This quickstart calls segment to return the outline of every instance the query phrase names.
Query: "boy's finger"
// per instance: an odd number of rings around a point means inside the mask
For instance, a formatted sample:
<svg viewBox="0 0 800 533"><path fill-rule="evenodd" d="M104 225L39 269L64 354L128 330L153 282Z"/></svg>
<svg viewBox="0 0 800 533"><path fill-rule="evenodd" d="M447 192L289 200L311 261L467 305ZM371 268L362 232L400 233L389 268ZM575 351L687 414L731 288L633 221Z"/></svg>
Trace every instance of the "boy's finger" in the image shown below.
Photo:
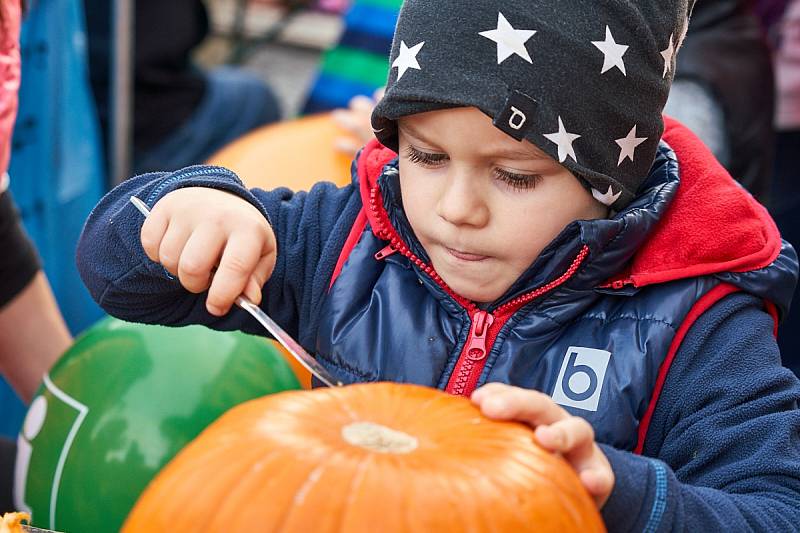
<svg viewBox="0 0 800 533"><path fill-rule="evenodd" d="M272 252L260 258L251 276L244 291L245 295L254 303L258 305L261 301L263 288L267 281L271 275L275 265L275 253Z"/></svg>
<svg viewBox="0 0 800 533"><path fill-rule="evenodd" d="M572 416L549 425L543 425L536 428L535 435L540 444L551 451L569 455L577 460L585 459L592 454L594 442L594 432L591 426L582 418Z"/></svg>
<svg viewBox="0 0 800 533"><path fill-rule="evenodd" d="M225 235L216 225L211 224L196 228L187 241L180 256L178 267L178 275L181 283L189 292L200 293L209 288L213 269L218 262L225 243Z"/></svg>
<svg viewBox="0 0 800 533"><path fill-rule="evenodd" d="M275 265L276 253L274 251L262 256L259 260L253 273L254 280L259 283L259 288L262 288L270 278L274 269Z"/></svg>
<svg viewBox="0 0 800 533"><path fill-rule="evenodd" d="M158 260L165 268L168 272L174 276L178 276L178 267L181 254L186 243L192 232L190 227L182 224L177 223L173 220L168 225L165 233L161 241L158 252Z"/></svg>
<svg viewBox="0 0 800 533"><path fill-rule="evenodd" d="M159 262L159 250L161 242L168 226L169 219L160 213L152 214L143 221L140 232L140 240L143 248L148 258L155 262Z"/></svg>
<svg viewBox="0 0 800 533"><path fill-rule="evenodd" d="M229 238L222 255L219 266L215 274L208 292L207 307L210 313L220 317L227 313L235 299L243 292L259 260L260 244L250 233L240 232L235 232Z"/></svg>
<svg viewBox="0 0 800 533"><path fill-rule="evenodd" d="M597 504L598 508L602 508L608 499L615 483L615 478L612 468L599 467L598 468L584 469L578 473L581 483L594 498Z"/></svg>
<svg viewBox="0 0 800 533"><path fill-rule="evenodd" d="M471 396L471 400L477 405L479 405L485 397L512 388L512 386L502 383L496 382L492 382L484 385L474 391Z"/></svg>
<svg viewBox="0 0 800 533"><path fill-rule="evenodd" d="M251 276L248 281L246 286L243 292L246 297L252 302L256 305L260 305L262 297L262 285L258 281L255 276Z"/></svg>
<svg viewBox="0 0 800 533"><path fill-rule="evenodd" d="M533 426L545 424L551 424L557 421L569 417L568 413L554 402L550 397L537 391L527 390L515 387L494 387L478 396L478 404L484 414L491 418L503 420L515 420L527 423Z"/></svg>

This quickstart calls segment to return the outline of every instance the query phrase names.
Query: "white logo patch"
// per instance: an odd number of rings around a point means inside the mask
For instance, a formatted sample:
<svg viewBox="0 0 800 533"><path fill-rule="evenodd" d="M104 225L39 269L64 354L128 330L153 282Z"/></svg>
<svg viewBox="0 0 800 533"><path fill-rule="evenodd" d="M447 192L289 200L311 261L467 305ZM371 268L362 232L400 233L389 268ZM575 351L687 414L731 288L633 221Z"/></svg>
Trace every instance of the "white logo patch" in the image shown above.
<svg viewBox="0 0 800 533"><path fill-rule="evenodd" d="M596 411L601 393L611 353L604 350L582 347L570 346L566 352L556 383L552 396L556 403L589 411Z"/></svg>

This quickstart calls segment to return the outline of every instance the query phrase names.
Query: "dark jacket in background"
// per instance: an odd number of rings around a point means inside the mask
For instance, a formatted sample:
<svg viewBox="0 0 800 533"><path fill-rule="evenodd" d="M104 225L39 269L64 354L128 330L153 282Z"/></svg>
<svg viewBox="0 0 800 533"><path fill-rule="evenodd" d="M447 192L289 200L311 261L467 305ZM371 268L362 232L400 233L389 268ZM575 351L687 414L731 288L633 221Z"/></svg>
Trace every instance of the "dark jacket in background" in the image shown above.
<svg viewBox="0 0 800 533"><path fill-rule="evenodd" d="M14 508L12 493L12 489L15 457L16 453L16 447L13 441L0 437L0 515L5 512L11 512Z"/></svg>
<svg viewBox="0 0 800 533"><path fill-rule="evenodd" d="M134 152L139 153L157 145L189 118L202 99L206 84L203 74L191 64L191 51L208 35L209 23L206 8L201 0L136 0L135 6L134 97ZM111 32L112 0L84 0L87 20L91 82L106 140L110 117L109 91L113 42Z"/></svg>
<svg viewBox="0 0 800 533"><path fill-rule="evenodd" d="M695 6L686 38L677 60L676 77L692 79L706 85L721 103L725 116L727 138L731 156L728 172L763 203L767 203L769 195L774 145L772 122L774 110L774 86L770 52L760 23L749 0L698 0Z"/></svg>

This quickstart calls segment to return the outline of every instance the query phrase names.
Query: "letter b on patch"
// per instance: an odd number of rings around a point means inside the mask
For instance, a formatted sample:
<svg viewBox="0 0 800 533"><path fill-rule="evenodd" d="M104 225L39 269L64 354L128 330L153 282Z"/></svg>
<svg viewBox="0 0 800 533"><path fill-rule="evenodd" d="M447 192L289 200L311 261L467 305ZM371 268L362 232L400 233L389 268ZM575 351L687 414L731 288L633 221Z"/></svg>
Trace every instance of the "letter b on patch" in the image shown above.
<svg viewBox="0 0 800 533"><path fill-rule="evenodd" d="M552 397L556 403L589 411L597 411L598 404L601 393L611 353L604 350L571 346L567 351L563 360Z"/></svg>

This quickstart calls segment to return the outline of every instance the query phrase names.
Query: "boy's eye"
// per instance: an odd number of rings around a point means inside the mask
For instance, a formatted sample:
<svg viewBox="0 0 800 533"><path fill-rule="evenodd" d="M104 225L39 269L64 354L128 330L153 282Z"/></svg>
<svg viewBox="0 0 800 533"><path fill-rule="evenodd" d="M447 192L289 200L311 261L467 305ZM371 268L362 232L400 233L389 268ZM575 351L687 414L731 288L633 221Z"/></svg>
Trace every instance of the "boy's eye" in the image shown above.
<svg viewBox="0 0 800 533"><path fill-rule="evenodd" d="M442 153L432 153L419 150L409 145L406 150L406 156L410 162L426 167L435 167L439 166L449 159L449 155Z"/></svg>
<svg viewBox="0 0 800 533"><path fill-rule="evenodd" d="M515 173L499 168L495 168L494 171L496 177L510 186L515 189L522 190L532 189L542 180L542 176L537 174L530 174L532 175Z"/></svg>

